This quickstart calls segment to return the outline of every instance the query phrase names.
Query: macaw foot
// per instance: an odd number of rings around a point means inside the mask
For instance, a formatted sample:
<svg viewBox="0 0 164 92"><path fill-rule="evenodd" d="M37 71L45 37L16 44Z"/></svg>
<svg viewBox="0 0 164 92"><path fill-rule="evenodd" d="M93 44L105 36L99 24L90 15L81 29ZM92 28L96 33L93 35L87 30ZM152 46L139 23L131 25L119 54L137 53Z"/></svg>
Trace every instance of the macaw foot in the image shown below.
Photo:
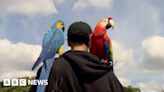
<svg viewBox="0 0 164 92"><path fill-rule="evenodd" d="M109 62L111 67L112 65L113 67L113 62L112 61Z"/></svg>
<svg viewBox="0 0 164 92"><path fill-rule="evenodd" d="M106 63L110 63L106 60L102 59L103 60L100 62Z"/></svg>

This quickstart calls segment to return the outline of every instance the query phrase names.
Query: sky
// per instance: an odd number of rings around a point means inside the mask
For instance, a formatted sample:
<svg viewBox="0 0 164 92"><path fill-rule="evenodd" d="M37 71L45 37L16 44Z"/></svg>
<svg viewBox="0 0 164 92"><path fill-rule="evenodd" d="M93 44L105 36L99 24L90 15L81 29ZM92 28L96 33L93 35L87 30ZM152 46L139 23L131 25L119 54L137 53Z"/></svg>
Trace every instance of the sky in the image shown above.
<svg viewBox="0 0 164 92"><path fill-rule="evenodd" d="M41 50L42 39L44 34L48 31L53 23L58 20L63 20L65 24L66 30L67 30L70 24L76 21L83 21L89 23L93 29L99 20L105 17L112 17L116 24L115 30L108 30L108 34L111 39L113 44L114 58L114 72L124 86L128 86L131 85L135 87L139 87L142 92L158 92L162 89L164 89L164 72L163 74L164 66L164 26L164 11L163 0L99 0L0 0L0 49L0 68L0 80L7 78L11 78L27 76L33 76L36 74L36 70L31 72L31 67L36 60ZM67 45L66 37L67 31L64 32L65 38L64 51L67 51L69 49Z"/></svg>

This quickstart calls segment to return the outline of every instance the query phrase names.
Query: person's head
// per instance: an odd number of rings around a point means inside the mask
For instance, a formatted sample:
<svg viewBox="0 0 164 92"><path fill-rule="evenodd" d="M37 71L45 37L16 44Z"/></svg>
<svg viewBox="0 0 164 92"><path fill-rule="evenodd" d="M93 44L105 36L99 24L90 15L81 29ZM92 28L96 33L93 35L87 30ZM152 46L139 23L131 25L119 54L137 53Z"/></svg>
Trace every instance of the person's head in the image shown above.
<svg viewBox="0 0 164 92"><path fill-rule="evenodd" d="M92 31L91 27L85 22L79 21L81 22L75 22L71 24L68 30L68 35L67 33L68 40L68 44L71 48L72 49L76 47L80 47L84 48L82 47L88 48L89 44L89 39L90 41L89 37Z"/></svg>

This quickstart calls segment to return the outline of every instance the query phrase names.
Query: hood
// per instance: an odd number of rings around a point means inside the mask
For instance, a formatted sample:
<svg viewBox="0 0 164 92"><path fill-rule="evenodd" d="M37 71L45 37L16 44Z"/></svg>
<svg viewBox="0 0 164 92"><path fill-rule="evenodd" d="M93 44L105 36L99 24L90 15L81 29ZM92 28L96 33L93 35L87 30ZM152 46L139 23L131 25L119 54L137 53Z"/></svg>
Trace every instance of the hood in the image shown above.
<svg viewBox="0 0 164 92"><path fill-rule="evenodd" d="M83 78L97 78L102 76L108 72L110 71L110 66L111 65L107 64L100 62L100 61L97 57L93 55L88 52L80 51L69 51L67 52L62 56L70 63L70 64L74 70L77 76L79 76Z"/></svg>

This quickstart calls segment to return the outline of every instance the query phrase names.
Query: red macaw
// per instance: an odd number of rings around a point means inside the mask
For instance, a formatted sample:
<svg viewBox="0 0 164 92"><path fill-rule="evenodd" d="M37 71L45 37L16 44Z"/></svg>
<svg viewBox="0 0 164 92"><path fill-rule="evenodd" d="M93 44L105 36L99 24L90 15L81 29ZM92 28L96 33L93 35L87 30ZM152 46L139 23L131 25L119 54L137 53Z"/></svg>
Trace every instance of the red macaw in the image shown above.
<svg viewBox="0 0 164 92"><path fill-rule="evenodd" d="M102 60L105 60L106 62L111 64L111 68L113 71L113 57L112 44L110 39L109 36L108 36L106 31L110 28L112 27L113 30L114 26L114 20L113 22L112 18L105 18L101 20L98 23L90 36L90 52L95 55Z"/></svg>

